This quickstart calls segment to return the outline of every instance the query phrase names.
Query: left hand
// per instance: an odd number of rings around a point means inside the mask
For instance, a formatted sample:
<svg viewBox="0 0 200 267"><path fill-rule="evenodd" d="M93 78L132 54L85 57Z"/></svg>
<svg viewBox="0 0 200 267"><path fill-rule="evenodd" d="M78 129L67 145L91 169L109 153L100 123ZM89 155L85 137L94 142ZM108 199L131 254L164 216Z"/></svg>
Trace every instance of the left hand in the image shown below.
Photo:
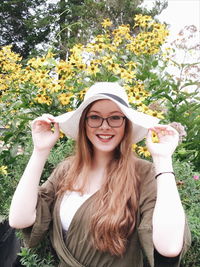
<svg viewBox="0 0 200 267"><path fill-rule="evenodd" d="M154 157L171 157L176 148L178 144L179 139L179 135L177 131L172 127L169 125L161 125L159 124L149 129L146 141L147 147L153 158ZM158 143L153 143L152 138L152 132L154 132L157 134L159 141Z"/></svg>

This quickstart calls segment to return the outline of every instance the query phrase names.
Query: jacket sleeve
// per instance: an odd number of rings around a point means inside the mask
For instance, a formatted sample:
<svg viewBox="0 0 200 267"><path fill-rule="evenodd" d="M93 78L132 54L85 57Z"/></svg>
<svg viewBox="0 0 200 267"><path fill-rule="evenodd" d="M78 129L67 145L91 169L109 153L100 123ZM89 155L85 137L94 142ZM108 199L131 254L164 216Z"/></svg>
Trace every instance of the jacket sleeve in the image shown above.
<svg viewBox="0 0 200 267"><path fill-rule="evenodd" d="M189 248L191 242L190 231L188 226L187 219L185 225L184 241L182 250L179 256L174 258L169 258L163 257L156 252L154 248L152 234L153 236L152 222L153 212L156 200L157 190L156 182L155 177L155 172L153 164L149 162L150 163L145 163L142 169L141 174L140 202L139 204L140 218L140 222L138 228L138 233L141 246L151 266L162 266L179 267L181 259ZM169 263L171 265L164 265Z"/></svg>
<svg viewBox="0 0 200 267"><path fill-rule="evenodd" d="M153 212L156 200L156 182L154 178L155 177L155 173L154 168L152 163L145 161L140 161L140 163L138 167L138 175L140 175L141 184L140 186L140 190L139 213L139 217L138 234L141 246L144 253L148 260L148 261L152 267L154 266L154 250L152 234L152 220Z"/></svg>
<svg viewBox="0 0 200 267"><path fill-rule="evenodd" d="M34 223L31 227L26 228L22 230L25 243L28 247L34 247L38 245L45 235L49 229L52 218L52 207L55 195L54 187L52 182L49 178L41 187L39 187L38 195L38 199L36 209L36 219Z"/></svg>
<svg viewBox="0 0 200 267"><path fill-rule="evenodd" d="M51 175L46 182L39 187L38 194L38 199L36 209L36 219L34 223L31 227L26 228L22 230L23 232L24 240L27 246L30 247L34 247L38 245L45 235L49 229L51 225L52 219L53 208L56 198L57 186L60 180L63 179L64 174L65 174L69 167L68 160L65 160L58 165L52 173Z"/></svg>

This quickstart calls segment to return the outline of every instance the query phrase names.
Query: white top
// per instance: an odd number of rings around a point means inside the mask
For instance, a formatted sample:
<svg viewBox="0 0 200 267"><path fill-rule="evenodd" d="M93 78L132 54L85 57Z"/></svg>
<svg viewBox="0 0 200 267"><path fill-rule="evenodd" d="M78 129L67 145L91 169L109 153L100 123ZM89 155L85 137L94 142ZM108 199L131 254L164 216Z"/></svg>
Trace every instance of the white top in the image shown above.
<svg viewBox="0 0 200 267"><path fill-rule="evenodd" d="M92 194L86 194L82 195L78 192L74 192L67 191L63 197L60 207L60 214L61 222L63 230L67 231L76 212L79 208Z"/></svg>

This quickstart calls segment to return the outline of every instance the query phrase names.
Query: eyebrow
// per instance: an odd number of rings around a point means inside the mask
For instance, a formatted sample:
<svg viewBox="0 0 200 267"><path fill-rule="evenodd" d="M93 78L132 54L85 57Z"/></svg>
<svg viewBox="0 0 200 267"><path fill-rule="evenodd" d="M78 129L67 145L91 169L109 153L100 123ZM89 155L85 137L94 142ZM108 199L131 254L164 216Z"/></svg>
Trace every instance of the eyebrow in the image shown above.
<svg viewBox="0 0 200 267"><path fill-rule="evenodd" d="M119 114L124 115L121 111L116 111L118 110L114 111L108 113L109 115L117 113L121 113ZM88 114L93 112L99 114L101 114L101 112L94 110L90 110L88 113Z"/></svg>

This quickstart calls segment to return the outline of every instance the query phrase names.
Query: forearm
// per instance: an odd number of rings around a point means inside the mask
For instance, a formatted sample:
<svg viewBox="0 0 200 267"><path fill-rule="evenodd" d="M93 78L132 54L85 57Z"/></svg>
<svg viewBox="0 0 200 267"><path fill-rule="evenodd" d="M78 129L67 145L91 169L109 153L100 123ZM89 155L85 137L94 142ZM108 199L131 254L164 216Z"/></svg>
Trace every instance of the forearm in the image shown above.
<svg viewBox="0 0 200 267"><path fill-rule="evenodd" d="M183 243L183 238L185 221L185 217L179 194L178 192L174 175L170 173L165 173L158 176L157 181L157 199L153 215L153 239L154 245L158 252L163 255L168 257L172 257L176 256L180 253ZM157 157L159 158L154 158L154 162L156 174L164 172L173 172L172 162L171 158L165 159Z"/></svg>
<svg viewBox="0 0 200 267"><path fill-rule="evenodd" d="M18 228L24 228L29 226L33 224L35 220L36 214L36 206L37 202L38 190L39 183L44 166L50 151L38 151L34 150L26 168L22 176L14 194L10 207L9 220L11 227Z"/></svg>

